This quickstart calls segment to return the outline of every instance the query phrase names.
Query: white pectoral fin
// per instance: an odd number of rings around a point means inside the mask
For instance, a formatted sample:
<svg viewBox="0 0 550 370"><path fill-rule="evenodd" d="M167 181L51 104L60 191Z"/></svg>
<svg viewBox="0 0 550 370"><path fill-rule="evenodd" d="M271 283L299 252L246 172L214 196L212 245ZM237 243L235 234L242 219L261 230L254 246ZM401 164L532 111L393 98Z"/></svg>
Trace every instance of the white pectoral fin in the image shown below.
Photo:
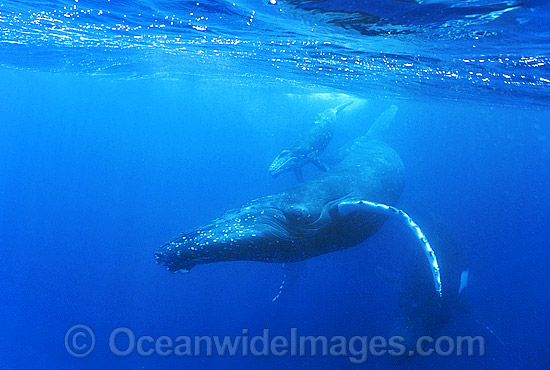
<svg viewBox="0 0 550 370"><path fill-rule="evenodd" d="M379 203L375 203L366 201L346 201L338 204L338 213L342 216L346 216L353 212L373 212L381 214L388 214L390 206L384 205Z"/></svg>
<svg viewBox="0 0 550 370"><path fill-rule="evenodd" d="M396 216L406 224L416 237L428 260L433 277L436 292L441 296L442 294L442 286L439 265L434 251L431 247L428 241L419 227L405 212L392 206L366 201L346 201L338 204L338 212L340 216L346 216L353 212L371 212L392 216Z"/></svg>

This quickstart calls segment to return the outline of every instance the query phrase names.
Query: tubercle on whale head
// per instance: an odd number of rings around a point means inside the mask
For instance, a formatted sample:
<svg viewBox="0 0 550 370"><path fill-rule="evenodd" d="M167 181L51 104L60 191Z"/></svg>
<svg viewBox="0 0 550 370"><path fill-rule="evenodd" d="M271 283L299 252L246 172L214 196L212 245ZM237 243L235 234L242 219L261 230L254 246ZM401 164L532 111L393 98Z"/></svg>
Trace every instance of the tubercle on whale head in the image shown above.
<svg viewBox="0 0 550 370"><path fill-rule="evenodd" d="M201 264L225 260L231 260L230 256L236 248L242 248L243 233L238 230L237 223L232 226L225 222L223 227L220 223L213 222L205 225L190 232L184 234L166 243L155 253L155 257L158 263L166 266L170 272L174 272L184 270L188 271L196 265Z"/></svg>
<svg viewBox="0 0 550 370"><path fill-rule="evenodd" d="M193 267L197 264L197 261L189 254L181 256L182 252L178 249L184 241L185 236L181 236L182 240L181 242L174 240L163 245L154 255L156 260L158 264L162 264L166 266L169 271L173 273L180 271L188 272Z"/></svg>

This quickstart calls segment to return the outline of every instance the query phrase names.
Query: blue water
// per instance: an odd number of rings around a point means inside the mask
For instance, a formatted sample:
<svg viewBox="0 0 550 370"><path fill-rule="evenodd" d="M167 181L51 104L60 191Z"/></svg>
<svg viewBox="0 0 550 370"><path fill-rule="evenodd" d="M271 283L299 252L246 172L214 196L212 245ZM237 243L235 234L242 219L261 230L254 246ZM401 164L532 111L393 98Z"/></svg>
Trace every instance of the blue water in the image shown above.
<svg viewBox="0 0 550 370"><path fill-rule="evenodd" d="M76 1L0 1L0 273L0 368L83 369L347 369L351 368L454 369L550 369L548 246L550 184L550 8L544 1L494 0L446 1L276 1L213 1L201 2L80 0ZM128 327L138 336L240 335L247 328L252 338L267 328L275 335L287 335L292 327L304 335L386 337L399 310L400 278L414 244L397 222L389 221L377 234L357 247L310 259L274 303L284 272L279 264L231 262L197 266L187 274L171 274L155 263L154 252L167 240L249 200L286 189L297 183L292 173L273 179L266 170L273 159L291 140L310 129L316 114L352 97L355 107L340 116L334 138L323 156L329 163L336 161L338 148L363 133L390 104L400 106L388 136L405 164L406 189L398 202L431 236L443 230L462 248L469 275L467 312L456 314L437 335L480 335L486 338L486 356L417 356L397 366L385 356L370 356L363 365L354 365L347 356L139 356L116 357L109 348L109 335L118 327ZM85 358L71 357L63 343L67 330L78 323L91 327L96 336L95 350ZM303 169L306 181L320 175L320 171L310 165Z"/></svg>

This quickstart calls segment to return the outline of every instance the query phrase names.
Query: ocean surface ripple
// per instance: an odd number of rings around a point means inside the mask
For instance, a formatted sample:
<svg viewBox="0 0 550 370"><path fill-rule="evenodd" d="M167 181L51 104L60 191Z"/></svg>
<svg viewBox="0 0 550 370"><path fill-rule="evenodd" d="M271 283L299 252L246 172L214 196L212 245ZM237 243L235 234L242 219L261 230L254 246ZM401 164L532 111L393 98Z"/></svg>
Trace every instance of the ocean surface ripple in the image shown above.
<svg viewBox="0 0 550 370"><path fill-rule="evenodd" d="M236 83L249 84L280 81L313 86L323 86L358 93L366 92L381 96L401 94L459 99L489 99L546 105L550 96L550 21L550 6L542 1L496 0L423 0L338 1L322 0L245 0L236 2L216 0L198 2L155 0L60 0L56 1L13 1L0 3L0 63L6 66L32 70L114 76L121 78L178 78L194 76L210 79L235 79Z"/></svg>

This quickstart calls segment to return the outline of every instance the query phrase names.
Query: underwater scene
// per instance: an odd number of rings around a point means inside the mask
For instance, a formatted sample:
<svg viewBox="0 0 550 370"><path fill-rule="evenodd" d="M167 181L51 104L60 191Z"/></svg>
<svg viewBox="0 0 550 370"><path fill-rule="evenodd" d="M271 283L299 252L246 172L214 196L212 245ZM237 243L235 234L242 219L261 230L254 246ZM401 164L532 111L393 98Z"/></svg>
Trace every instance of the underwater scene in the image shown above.
<svg viewBox="0 0 550 370"><path fill-rule="evenodd" d="M0 1L0 263L0 369L329 369L450 369L550 370L550 208L550 3L540 0L217 0L195 1L139 0Z"/></svg>

